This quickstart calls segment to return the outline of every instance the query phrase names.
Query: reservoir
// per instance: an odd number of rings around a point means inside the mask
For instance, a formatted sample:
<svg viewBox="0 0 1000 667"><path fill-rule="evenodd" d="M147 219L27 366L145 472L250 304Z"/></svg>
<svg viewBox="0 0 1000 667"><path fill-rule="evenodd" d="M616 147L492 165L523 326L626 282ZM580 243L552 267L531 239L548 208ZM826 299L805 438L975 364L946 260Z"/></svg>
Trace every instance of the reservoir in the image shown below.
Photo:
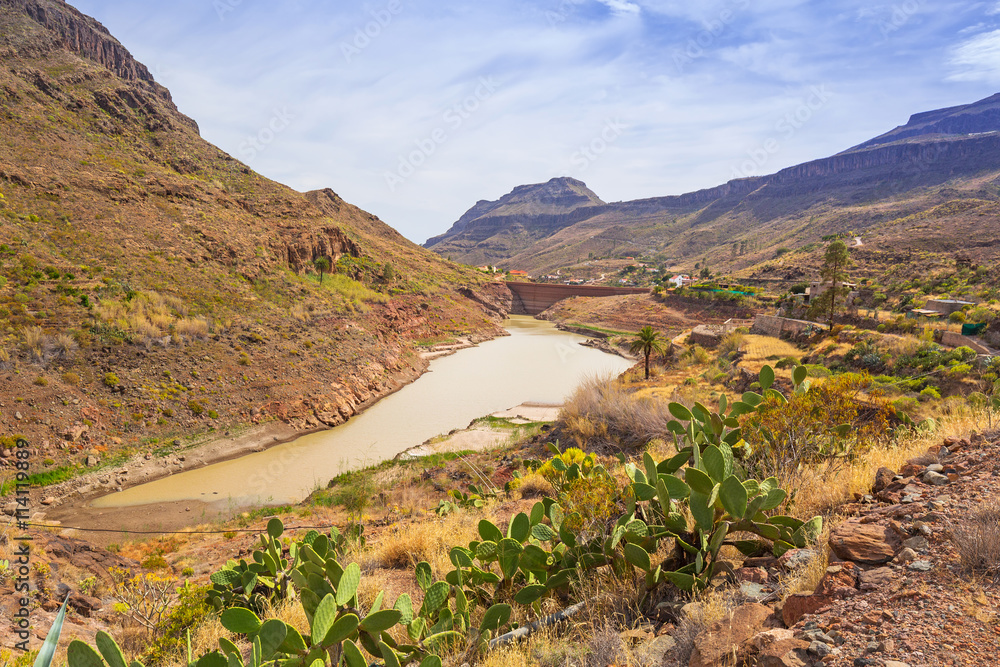
<svg viewBox="0 0 1000 667"><path fill-rule="evenodd" d="M93 507L124 507L183 500L198 500L222 507L297 503L339 474L390 459L405 450L451 430L464 428L474 419L527 402L561 404L586 377L619 374L633 365L628 360L581 345L587 338L558 330L553 324L524 316L513 316L504 324L510 335L432 361L425 375L336 428L307 435L270 449L171 476L94 500Z"/></svg>

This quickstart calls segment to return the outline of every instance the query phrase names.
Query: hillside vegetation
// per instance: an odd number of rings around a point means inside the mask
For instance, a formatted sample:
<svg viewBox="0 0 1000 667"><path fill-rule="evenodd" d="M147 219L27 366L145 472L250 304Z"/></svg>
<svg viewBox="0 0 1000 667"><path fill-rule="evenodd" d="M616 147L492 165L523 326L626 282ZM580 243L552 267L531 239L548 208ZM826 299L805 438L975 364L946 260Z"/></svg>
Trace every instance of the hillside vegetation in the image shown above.
<svg viewBox="0 0 1000 667"><path fill-rule="evenodd" d="M5 388L0 403L0 432L26 435L46 468L74 470L89 457L103 462L109 451L278 417L298 428L340 423L366 403L412 378L422 367L413 343L462 336L488 337L498 334L504 294L470 272L412 244L375 217L343 201L331 190L302 194L267 179L200 138L196 123L176 110L169 93L100 24L60 1L26 0L0 3L0 233L0 374ZM329 261L328 275L319 276L315 261Z"/></svg>

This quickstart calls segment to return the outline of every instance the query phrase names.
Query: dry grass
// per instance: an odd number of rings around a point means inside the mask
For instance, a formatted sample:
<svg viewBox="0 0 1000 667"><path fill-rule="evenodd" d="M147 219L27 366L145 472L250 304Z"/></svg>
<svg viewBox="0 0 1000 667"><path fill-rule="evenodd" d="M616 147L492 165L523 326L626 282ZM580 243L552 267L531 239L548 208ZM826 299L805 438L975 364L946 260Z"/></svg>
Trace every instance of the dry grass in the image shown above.
<svg viewBox="0 0 1000 667"><path fill-rule="evenodd" d="M374 544L361 556L366 567L411 568L421 561L427 561L439 576L453 568L448 555L452 546L465 545L478 537L478 523L484 518L494 519L489 512L475 513L459 511L440 519L426 519L413 523L402 523L384 532Z"/></svg>
<svg viewBox="0 0 1000 667"><path fill-rule="evenodd" d="M208 321L204 318L200 317L194 318L185 318L177 321L174 327L177 334L202 339L207 337L210 329Z"/></svg>
<svg viewBox="0 0 1000 667"><path fill-rule="evenodd" d="M951 526L950 537L958 552L961 565L966 573L975 576L983 576L995 581L1000 580L1000 502L994 501L974 510L964 522Z"/></svg>
<svg viewBox="0 0 1000 667"><path fill-rule="evenodd" d="M735 609L736 603L732 595L721 589L712 589L701 594L689 605L684 608L684 613L680 619L675 630L672 634L677 643L671 655L676 664L685 665L689 664L696 637L713 624L722 620Z"/></svg>
<svg viewBox="0 0 1000 667"><path fill-rule="evenodd" d="M310 312L307 306L301 303L297 303L290 309L289 313L292 318L301 322L308 323L312 317Z"/></svg>
<svg viewBox="0 0 1000 667"><path fill-rule="evenodd" d="M808 517L826 513L843 504L854 500L854 494L866 494L870 492L877 470L883 466L897 472L910 459L924 454L933 444L939 444L943 437L960 437L983 426L980 419L966 412L938 423L938 430L907 435L888 445L874 447L866 452L864 457L834 467L828 464L802 470L794 479L784 480L786 487L798 489L793 509L799 517Z"/></svg>
<svg viewBox="0 0 1000 667"><path fill-rule="evenodd" d="M516 489L519 493L521 499L531 499L540 498L553 494L553 489L552 484L537 472L531 472L522 477Z"/></svg>
<svg viewBox="0 0 1000 667"><path fill-rule="evenodd" d="M817 555L805 565L782 577L779 584L783 600L796 593L813 593L819 585L829 565L829 551L826 546L829 536L828 528L818 542L821 546L815 550Z"/></svg>
<svg viewBox="0 0 1000 667"><path fill-rule="evenodd" d="M608 378L591 378L582 383L566 403L560 414L560 419L566 424L565 429L574 439L579 447L589 449L634 450L665 434L667 423L673 419L668 410L666 401L637 396L619 382Z"/></svg>

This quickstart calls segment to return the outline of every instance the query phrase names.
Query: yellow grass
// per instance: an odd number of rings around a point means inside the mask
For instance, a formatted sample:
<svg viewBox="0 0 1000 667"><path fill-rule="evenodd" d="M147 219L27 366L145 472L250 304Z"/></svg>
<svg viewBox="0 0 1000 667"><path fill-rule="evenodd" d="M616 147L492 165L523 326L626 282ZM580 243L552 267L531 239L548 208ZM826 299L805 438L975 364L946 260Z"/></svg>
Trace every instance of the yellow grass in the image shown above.
<svg viewBox="0 0 1000 667"><path fill-rule="evenodd" d="M759 372L764 365L769 365L773 367L776 362L787 357L793 357L800 360L804 352L788 342L774 337L748 334L741 349L745 352L741 365L752 372Z"/></svg>
<svg viewBox="0 0 1000 667"><path fill-rule="evenodd" d="M826 545L829 538L829 525L817 543L822 546L817 549L817 557L813 558L804 566L782 578L780 584L783 600L796 593L813 593L824 576L829 563L829 551Z"/></svg>
<svg viewBox="0 0 1000 667"><path fill-rule="evenodd" d="M920 433L904 438L892 445L873 448L860 458L835 470L825 466L805 470L794 480L789 481L788 486L798 489L794 510L797 515L805 517L828 513L843 504L854 500L854 494L869 494L878 468L885 467L898 472L908 460L925 453L930 446L940 443L944 437L962 437L971 431L985 428L985 420L978 416L960 414L938 423L938 429L933 432Z"/></svg>
<svg viewBox="0 0 1000 667"><path fill-rule="evenodd" d="M421 561L427 561L438 575L442 576L453 567L448 557L451 546L466 545L471 541L478 538L478 524L482 518L494 519L488 511L473 513L458 510L444 518L426 518L415 523L400 523L383 533L366 554L362 554L363 565L367 567L402 568L412 567Z"/></svg>

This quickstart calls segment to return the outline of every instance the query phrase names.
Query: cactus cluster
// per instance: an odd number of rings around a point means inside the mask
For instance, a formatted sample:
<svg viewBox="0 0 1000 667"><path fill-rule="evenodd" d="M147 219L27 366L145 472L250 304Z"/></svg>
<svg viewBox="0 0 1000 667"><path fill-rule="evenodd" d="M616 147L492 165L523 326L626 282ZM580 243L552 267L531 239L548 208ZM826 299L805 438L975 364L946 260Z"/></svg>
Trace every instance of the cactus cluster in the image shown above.
<svg viewBox="0 0 1000 667"><path fill-rule="evenodd" d="M639 465L623 460L628 481L622 488L594 456L561 451L552 444L553 457L543 465L557 497L537 501L529 512L517 513L503 529L484 517L479 523L479 539L449 551L453 569L437 581L428 562L418 563L413 574L424 598L418 608L407 593L400 595L391 608L383 608L383 592L365 613L356 598L361 576L358 564L340 565L346 538L334 527L329 536L312 531L298 541L282 540L284 528L279 519L271 519L251 560L231 561L212 577L211 603L220 611L223 626L253 642L249 658L244 658L232 642L220 638L219 649L188 663L193 667L310 667L367 665L373 657L390 667L416 663L423 667L439 667L436 647L464 642L483 648L491 636L510 626L515 604L540 616L543 598L570 590L572 583L592 571L607 567L618 576L644 576L647 591L668 583L688 592L706 588L716 577L733 575L731 567L718 556L727 544L751 556L769 547L778 555L816 540L823 526L820 516L806 522L773 513L788 499L777 478L750 479L741 464L749 448L742 438L738 417L754 411L768 397L786 400L774 387L774 371L766 366L758 378L761 394L750 392L731 404L722 396L717 413L698 403L690 408L671 402L669 431L675 436L677 454L659 463L647 452ZM76 640L69 648L69 667L126 667L120 651L110 636L100 634L97 651ZM587 522L566 498L572 491L590 485L612 488L612 515ZM307 635L277 619L263 620L258 615L276 600L298 598L311 625ZM805 367L793 371L795 391L808 391ZM665 561L653 562L664 540L674 548ZM397 642L389 631L398 625L405 628L409 643ZM468 497L451 496L475 509L479 488ZM735 534L750 534L758 539L732 539Z"/></svg>

